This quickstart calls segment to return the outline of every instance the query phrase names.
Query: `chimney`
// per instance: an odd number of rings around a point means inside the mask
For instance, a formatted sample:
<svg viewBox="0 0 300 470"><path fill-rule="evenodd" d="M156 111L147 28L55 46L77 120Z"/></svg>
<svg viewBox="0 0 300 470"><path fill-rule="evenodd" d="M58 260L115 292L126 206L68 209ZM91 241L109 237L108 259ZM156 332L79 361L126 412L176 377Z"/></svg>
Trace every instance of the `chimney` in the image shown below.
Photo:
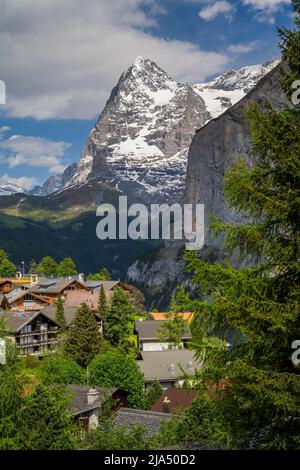
<svg viewBox="0 0 300 470"><path fill-rule="evenodd" d="M91 390L90 388L88 392L87 393L87 402L88 404L92 404L99 399L99 391L97 389L93 388Z"/></svg>
<svg viewBox="0 0 300 470"><path fill-rule="evenodd" d="M167 398L169 397L165 397L163 402L162 405L163 409L163 413L171 413L171 401Z"/></svg>

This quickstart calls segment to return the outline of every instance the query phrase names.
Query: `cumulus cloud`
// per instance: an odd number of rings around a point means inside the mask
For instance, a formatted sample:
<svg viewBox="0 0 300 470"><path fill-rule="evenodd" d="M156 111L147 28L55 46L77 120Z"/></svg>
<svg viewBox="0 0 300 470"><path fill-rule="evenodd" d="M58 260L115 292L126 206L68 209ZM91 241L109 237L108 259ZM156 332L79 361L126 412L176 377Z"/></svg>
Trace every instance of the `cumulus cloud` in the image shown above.
<svg viewBox="0 0 300 470"><path fill-rule="evenodd" d="M214 19L216 16L221 15L225 15L227 19L231 20L234 12L235 11L235 7L230 3L226 0L219 0L211 4L209 4L205 6L199 11L199 15L202 19L206 21L210 21Z"/></svg>
<svg viewBox="0 0 300 470"><path fill-rule="evenodd" d="M261 42L259 41L253 41L246 44L238 43L240 44L233 44L228 47L227 50L235 54L242 54L250 52L259 48L261 44Z"/></svg>
<svg viewBox="0 0 300 470"><path fill-rule="evenodd" d="M33 117L37 119L54 118L92 118L100 112L108 98L109 94L122 72L132 64L136 57L142 55L155 61L178 81L193 82L204 80L208 76L222 71L229 61L228 55L217 52L205 51L197 45L186 41L170 40L153 35L158 14L164 14L158 7L163 3L152 0L84 0L42 0L0 0L0 37L1 47L0 52L1 74L7 85L7 105L2 109L12 117Z"/></svg>
<svg viewBox="0 0 300 470"><path fill-rule="evenodd" d="M26 190L30 189L38 183L37 178L33 177L12 177L7 174L3 174L5 175L0 176L0 185L6 184L10 183Z"/></svg>
<svg viewBox="0 0 300 470"><path fill-rule="evenodd" d="M7 164L9 168L15 168L21 165L27 165L33 167L39 167L48 168L50 173L60 173L64 170L66 166L63 162L65 151L72 145L63 141L52 141L44 138L18 135L14 135L6 139L0 141L0 163Z"/></svg>

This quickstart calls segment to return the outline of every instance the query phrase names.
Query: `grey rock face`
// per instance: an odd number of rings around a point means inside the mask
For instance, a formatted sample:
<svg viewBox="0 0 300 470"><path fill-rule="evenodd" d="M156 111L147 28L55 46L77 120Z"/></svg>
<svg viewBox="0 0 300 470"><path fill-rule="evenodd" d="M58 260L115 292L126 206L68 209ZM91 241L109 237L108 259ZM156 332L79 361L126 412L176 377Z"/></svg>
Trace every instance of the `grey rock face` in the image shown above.
<svg viewBox="0 0 300 470"><path fill-rule="evenodd" d="M46 180L46 182L41 186L37 186L30 190L29 194L37 196L47 196L61 189L66 185L67 185L76 172L77 168L77 164L75 163L68 166L62 174L53 176Z"/></svg>
<svg viewBox="0 0 300 470"><path fill-rule="evenodd" d="M214 213L225 222L239 222L240 218L227 207L223 199L222 190L225 173L231 168L233 164L242 159L250 165L253 160L250 149L249 136L244 113L251 103L256 103L260 108L267 99L276 109L281 109L287 102L280 84L279 65L270 72L240 101L234 106L219 117L211 121L196 133L189 150L185 197L186 203L205 203L205 211L206 243L210 245L218 245L218 241L211 239L208 228L209 216Z"/></svg>

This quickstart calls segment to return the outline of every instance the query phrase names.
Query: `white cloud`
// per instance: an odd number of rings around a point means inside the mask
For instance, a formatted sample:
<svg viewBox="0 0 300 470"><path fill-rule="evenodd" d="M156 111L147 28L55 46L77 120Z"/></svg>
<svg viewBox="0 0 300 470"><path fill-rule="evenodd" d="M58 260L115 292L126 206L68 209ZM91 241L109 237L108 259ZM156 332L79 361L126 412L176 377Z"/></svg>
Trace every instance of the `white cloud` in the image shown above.
<svg viewBox="0 0 300 470"><path fill-rule="evenodd" d="M254 50L256 50L260 47L261 43L260 41L253 41L246 44L234 44L230 45L227 49L228 51L237 54L241 54L250 52Z"/></svg>
<svg viewBox="0 0 300 470"><path fill-rule="evenodd" d="M11 128L8 126L4 126L0 127L0 140L4 137L5 133L9 131Z"/></svg>
<svg viewBox="0 0 300 470"><path fill-rule="evenodd" d="M27 190L30 189L38 183L37 178L33 177L11 177L7 174L2 175L4 176L0 176L0 185L10 183L19 186L19 187Z"/></svg>
<svg viewBox="0 0 300 470"><path fill-rule="evenodd" d="M195 82L203 80L208 76L222 71L229 61L226 54L201 50L198 45L185 41L163 39L149 33L147 28L155 25L156 14L161 13L157 8L158 2L151 0L66 0L0 0L0 52L1 74L7 85L7 104L3 109L12 117L33 117L37 119L54 118L92 118L101 111L112 89L122 72L133 63L136 57L142 55L155 61L171 75L179 81ZM143 4L149 6L147 15L140 9Z"/></svg>
<svg viewBox="0 0 300 470"><path fill-rule="evenodd" d="M274 14L281 10L284 5L290 5L290 0L242 0L243 4L250 7L256 12L254 19L261 22L267 22L273 24L275 23L275 18Z"/></svg>
<svg viewBox="0 0 300 470"><path fill-rule="evenodd" d="M18 135L13 135L7 139L0 141L0 163L7 164L9 168L15 168L21 165L26 165L34 167L41 167L48 168L50 173L55 173L62 172L66 166L63 162L65 151L72 145L62 141L52 141L44 138Z"/></svg>
<svg viewBox="0 0 300 470"><path fill-rule="evenodd" d="M217 16L221 14L224 15L230 20L232 19L232 16L235 10L235 7L230 3L226 0L219 0L211 4L209 4L205 6L200 10L199 15L202 19L206 21L210 21L212 20Z"/></svg>

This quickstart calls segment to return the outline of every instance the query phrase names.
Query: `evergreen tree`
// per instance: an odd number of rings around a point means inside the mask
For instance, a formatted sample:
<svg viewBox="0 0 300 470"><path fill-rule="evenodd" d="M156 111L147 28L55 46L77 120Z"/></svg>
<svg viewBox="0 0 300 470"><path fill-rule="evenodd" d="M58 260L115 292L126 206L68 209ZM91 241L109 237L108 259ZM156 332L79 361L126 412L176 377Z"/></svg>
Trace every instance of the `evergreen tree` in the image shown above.
<svg viewBox="0 0 300 470"><path fill-rule="evenodd" d="M32 450L71 450L75 449L75 426L71 424L71 419L69 410L71 397L68 397L64 389L57 386L47 386L39 384L32 393L25 397L24 402L24 406L21 416L21 449Z"/></svg>
<svg viewBox="0 0 300 470"><path fill-rule="evenodd" d="M16 270L16 266L8 259L8 256L4 249L0 249L0 276L3 277L9 277L15 275Z"/></svg>
<svg viewBox="0 0 300 470"><path fill-rule="evenodd" d="M98 312L101 319L103 323L106 321L109 311L109 307L107 301L105 291L103 285L101 285L100 288L99 292L98 307Z"/></svg>
<svg viewBox="0 0 300 470"><path fill-rule="evenodd" d="M38 266L38 273L47 276L56 276L57 274L57 268L58 266L56 262L53 258L49 256L44 256L41 260Z"/></svg>
<svg viewBox="0 0 300 470"><path fill-rule="evenodd" d="M159 335L159 338L163 341L170 343L170 347L179 347L182 342L182 338L184 334L187 330L187 322L183 319L181 315L176 312L168 312L166 316L167 316L167 320L162 322L160 327L158 331Z"/></svg>
<svg viewBox="0 0 300 470"><path fill-rule="evenodd" d="M86 367L96 354L97 354L101 351L102 343L102 336L99 331L99 327L94 314L88 306L83 303L77 310L73 322L67 331L64 343L64 351L68 354L82 367Z"/></svg>
<svg viewBox="0 0 300 470"><path fill-rule="evenodd" d="M253 446L260 448L285 449L299 448L300 438L300 370L291 362L292 342L300 338L299 292L300 176L300 107L296 105L277 112L267 103L262 111L253 105L248 113L248 118L255 164L249 169L244 162L236 164L227 175L225 185L225 196L232 209L248 217L249 222L235 226L216 223L214 227L216 233L224 232L226 249L236 250L256 262L256 266L236 270L229 262L208 264L192 253L187 254L188 270L193 276L193 283L198 286L199 300L187 298L186 306L194 308L196 329L200 348L206 349L207 353L200 383L203 394L207 397L207 387L211 390L209 398L215 402L211 409L217 422L214 437L227 445L243 448ZM293 2L296 14L296 31L279 30L283 56L290 68L283 71L283 87L287 96L291 96L290 86L294 79L300 77L300 1ZM203 416L194 414L199 440L203 435ZM231 349L224 347L228 338L231 343ZM220 428L224 434L220 438Z"/></svg>
<svg viewBox="0 0 300 470"><path fill-rule="evenodd" d="M126 292L123 291L120 287L116 287L113 292L110 308L107 311L106 319L103 325L103 332L105 339L107 339L112 346L123 346L128 340L131 330L130 330L134 312L133 307Z"/></svg>
<svg viewBox="0 0 300 470"><path fill-rule="evenodd" d="M66 320L64 312L64 303L62 298L60 297L59 297L56 302L56 306L55 319L58 324L60 329L62 332L66 330L67 326Z"/></svg>
<svg viewBox="0 0 300 470"><path fill-rule="evenodd" d="M57 268L57 275L61 277L65 277L74 276L77 274L77 269L75 264L72 258L68 257L68 258L63 259L59 264Z"/></svg>
<svg viewBox="0 0 300 470"><path fill-rule="evenodd" d="M159 382L155 379L152 383L150 387L145 391L144 402L144 409L147 410L151 409L151 408L162 395L163 393L163 389Z"/></svg>
<svg viewBox="0 0 300 470"><path fill-rule="evenodd" d="M100 271L100 280L110 280L111 278L109 271L108 272L107 268L103 267Z"/></svg>

